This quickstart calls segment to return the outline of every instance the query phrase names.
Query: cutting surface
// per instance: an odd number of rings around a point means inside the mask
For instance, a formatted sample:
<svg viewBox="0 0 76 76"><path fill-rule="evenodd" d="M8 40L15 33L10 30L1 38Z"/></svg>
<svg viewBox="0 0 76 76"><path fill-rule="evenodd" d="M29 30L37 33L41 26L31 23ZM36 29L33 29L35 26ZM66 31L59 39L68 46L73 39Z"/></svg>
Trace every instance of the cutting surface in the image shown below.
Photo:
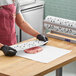
<svg viewBox="0 0 76 76"><path fill-rule="evenodd" d="M18 51L16 55L21 57L30 59L36 61L44 63L48 63L58 58L67 54L71 52L71 50L68 50L55 47L51 46L45 46L47 45L41 47L44 49L42 51L35 54L29 54L24 52L24 50Z"/></svg>

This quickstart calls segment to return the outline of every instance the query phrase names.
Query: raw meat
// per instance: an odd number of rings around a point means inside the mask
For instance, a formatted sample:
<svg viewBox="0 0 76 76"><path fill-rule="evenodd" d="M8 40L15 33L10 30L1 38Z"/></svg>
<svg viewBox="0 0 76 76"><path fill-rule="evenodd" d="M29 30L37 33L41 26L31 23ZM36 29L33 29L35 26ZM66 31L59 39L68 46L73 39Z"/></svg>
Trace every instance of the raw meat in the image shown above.
<svg viewBox="0 0 76 76"><path fill-rule="evenodd" d="M36 46L38 47L35 47L24 50L24 52L28 53L33 54L37 53L43 50L42 47Z"/></svg>

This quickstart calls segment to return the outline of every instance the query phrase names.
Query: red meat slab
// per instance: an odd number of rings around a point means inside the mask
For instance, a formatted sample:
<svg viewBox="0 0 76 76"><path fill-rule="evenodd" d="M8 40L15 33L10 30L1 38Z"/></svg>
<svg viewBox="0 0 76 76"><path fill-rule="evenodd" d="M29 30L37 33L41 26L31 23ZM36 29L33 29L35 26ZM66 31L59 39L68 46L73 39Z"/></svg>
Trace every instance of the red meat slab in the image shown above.
<svg viewBox="0 0 76 76"><path fill-rule="evenodd" d="M24 50L25 53L34 54L39 52L43 50L42 47L38 46L36 47L35 47Z"/></svg>

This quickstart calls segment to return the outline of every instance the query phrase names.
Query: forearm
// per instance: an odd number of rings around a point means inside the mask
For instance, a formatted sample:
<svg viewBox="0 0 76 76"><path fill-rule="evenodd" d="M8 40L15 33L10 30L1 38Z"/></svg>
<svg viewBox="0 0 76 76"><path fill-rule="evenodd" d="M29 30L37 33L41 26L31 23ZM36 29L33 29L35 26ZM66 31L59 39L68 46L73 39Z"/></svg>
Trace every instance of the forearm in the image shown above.
<svg viewBox="0 0 76 76"><path fill-rule="evenodd" d="M16 24L25 32L35 37L40 33L38 32L33 28L32 28L30 24L27 23L24 19L21 14L17 14L16 17Z"/></svg>
<svg viewBox="0 0 76 76"><path fill-rule="evenodd" d="M25 32L35 37L40 33L38 32L33 28L32 29L31 25L24 21L20 24L18 24L21 29Z"/></svg>

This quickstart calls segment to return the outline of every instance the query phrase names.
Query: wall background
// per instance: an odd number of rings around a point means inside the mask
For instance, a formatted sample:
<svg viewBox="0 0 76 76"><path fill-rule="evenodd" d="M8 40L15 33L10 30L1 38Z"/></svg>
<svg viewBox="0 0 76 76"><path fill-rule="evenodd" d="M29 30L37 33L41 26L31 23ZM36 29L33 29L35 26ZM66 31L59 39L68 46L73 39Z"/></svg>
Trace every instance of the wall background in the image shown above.
<svg viewBox="0 0 76 76"><path fill-rule="evenodd" d="M45 2L45 17L48 15L50 15L64 18L74 20L76 20L76 0L44 0Z"/></svg>

